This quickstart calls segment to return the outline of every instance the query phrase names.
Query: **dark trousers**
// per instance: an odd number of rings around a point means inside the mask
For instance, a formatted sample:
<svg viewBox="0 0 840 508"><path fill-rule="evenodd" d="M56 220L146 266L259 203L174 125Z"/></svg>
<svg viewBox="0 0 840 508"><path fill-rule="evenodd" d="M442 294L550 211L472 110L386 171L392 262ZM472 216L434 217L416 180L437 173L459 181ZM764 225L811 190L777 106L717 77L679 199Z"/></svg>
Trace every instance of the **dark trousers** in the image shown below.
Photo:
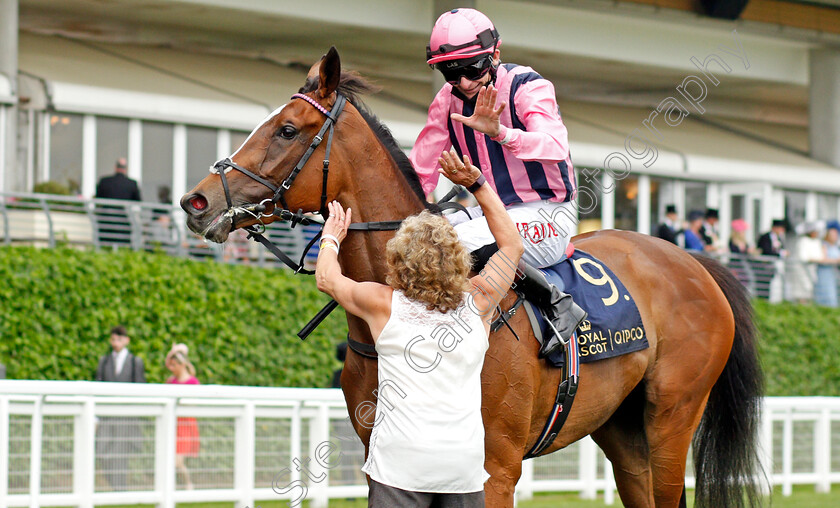
<svg viewBox="0 0 840 508"><path fill-rule="evenodd" d="M392 508L396 507L405 508L481 508L485 507L484 498L484 490L472 493L453 493L449 494L406 491L398 488L385 485L371 479L369 490L369 508Z"/></svg>

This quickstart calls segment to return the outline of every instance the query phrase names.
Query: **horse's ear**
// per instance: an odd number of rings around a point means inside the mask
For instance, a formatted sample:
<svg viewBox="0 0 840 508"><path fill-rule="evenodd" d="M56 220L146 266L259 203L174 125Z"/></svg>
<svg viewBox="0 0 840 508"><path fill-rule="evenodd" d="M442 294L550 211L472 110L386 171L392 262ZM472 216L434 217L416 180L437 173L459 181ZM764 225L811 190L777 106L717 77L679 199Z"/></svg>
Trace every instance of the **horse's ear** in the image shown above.
<svg viewBox="0 0 840 508"><path fill-rule="evenodd" d="M341 68L339 55L335 47L331 47L327 54L321 59L319 71L319 76L320 86L318 92L321 98L325 98L331 95L338 87L340 79Z"/></svg>

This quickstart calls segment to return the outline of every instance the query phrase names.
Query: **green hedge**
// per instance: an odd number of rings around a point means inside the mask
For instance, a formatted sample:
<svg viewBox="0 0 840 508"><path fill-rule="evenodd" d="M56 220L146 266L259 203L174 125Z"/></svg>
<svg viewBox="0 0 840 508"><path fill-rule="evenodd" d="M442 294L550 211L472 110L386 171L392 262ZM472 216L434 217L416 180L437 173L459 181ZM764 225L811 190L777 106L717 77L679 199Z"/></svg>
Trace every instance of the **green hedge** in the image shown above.
<svg viewBox="0 0 840 508"><path fill-rule="evenodd" d="M840 310L811 305L785 304L770 304L765 301L755 300L754 304L756 320L759 329L762 363L764 367L768 395L787 396L840 396Z"/></svg>
<svg viewBox="0 0 840 508"><path fill-rule="evenodd" d="M174 342L187 343L201 383L307 387L329 387L333 370L340 367L335 358L335 343L343 341L347 331L344 312L337 310L303 343L295 334L329 299L317 291L313 276L293 276L289 271L194 261L155 253L82 251L68 248L42 249L27 247L0 247L0 362L6 365L9 379L93 380L99 356L109 351L109 330L117 324L125 324L132 339L129 349L145 360L149 382L163 382L170 375L164 364L165 354Z"/></svg>
<svg viewBox="0 0 840 508"><path fill-rule="evenodd" d="M125 324L132 338L130 349L145 359L149 382L163 382L169 375L162 362L172 342L187 342L202 383L311 387L328 386L334 369L341 367L334 358L334 344L345 339L346 324L342 310L335 311L305 343L294 335L329 298L318 292L312 277L291 275L288 271L194 261L155 254L126 251L104 253L61 248L52 250L23 247L0 247L0 362L6 365L8 378L84 380L93 378L99 356L108 351L108 330L117 323ZM789 304L772 305L756 300L755 307L768 395L840 395L840 311L813 306Z"/></svg>

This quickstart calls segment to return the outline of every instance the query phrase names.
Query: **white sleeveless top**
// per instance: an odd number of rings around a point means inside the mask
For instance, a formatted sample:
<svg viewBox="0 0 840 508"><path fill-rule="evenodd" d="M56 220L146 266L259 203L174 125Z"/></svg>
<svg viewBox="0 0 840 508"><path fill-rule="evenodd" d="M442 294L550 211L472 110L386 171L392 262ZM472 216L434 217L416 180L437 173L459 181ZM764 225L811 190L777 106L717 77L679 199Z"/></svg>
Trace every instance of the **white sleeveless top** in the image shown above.
<svg viewBox="0 0 840 508"><path fill-rule="evenodd" d="M379 483L409 491L444 493L467 493L481 491L489 476L484 469L484 430L481 412L481 370L489 342L480 317L465 304L448 313L427 310L424 304L409 299L401 292L394 289L389 320L374 345L379 356L376 418L370 439L368 459L361 470Z"/></svg>

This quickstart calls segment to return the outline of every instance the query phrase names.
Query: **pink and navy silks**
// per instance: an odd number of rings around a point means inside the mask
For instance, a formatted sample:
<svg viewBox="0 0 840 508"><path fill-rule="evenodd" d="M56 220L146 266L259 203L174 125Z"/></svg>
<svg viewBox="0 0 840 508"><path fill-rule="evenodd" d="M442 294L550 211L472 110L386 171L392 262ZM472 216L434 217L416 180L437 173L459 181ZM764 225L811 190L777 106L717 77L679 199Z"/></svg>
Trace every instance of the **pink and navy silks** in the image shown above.
<svg viewBox="0 0 840 508"><path fill-rule="evenodd" d="M491 138L449 118L452 112L471 117L475 102L466 102L454 95L452 85L446 83L430 105L428 119L411 152L410 157L426 194L432 193L438 182L438 156L453 145L461 158L466 152L473 163L481 169L488 182L495 189L506 206L545 200L560 202L571 201L576 185L569 152L567 129L559 115L553 85L530 68L511 64L499 65L495 86L498 91L497 104L504 101L508 104L499 118L502 128L499 138ZM509 140L504 146L500 143L507 135Z"/></svg>

